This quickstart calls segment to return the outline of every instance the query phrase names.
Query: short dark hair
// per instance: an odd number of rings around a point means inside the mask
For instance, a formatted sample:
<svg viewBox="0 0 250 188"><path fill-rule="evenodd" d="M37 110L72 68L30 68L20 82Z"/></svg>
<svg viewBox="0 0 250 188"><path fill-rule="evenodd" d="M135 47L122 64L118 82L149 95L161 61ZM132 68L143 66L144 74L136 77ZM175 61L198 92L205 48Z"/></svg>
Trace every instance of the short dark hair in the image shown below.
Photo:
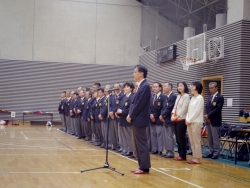
<svg viewBox="0 0 250 188"><path fill-rule="evenodd" d="M104 93L104 89L102 88L98 88L98 91L102 91L102 93Z"/></svg>
<svg viewBox="0 0 250 188"><path fill-rule="evenodd" d="M178 86L180 83L184 85L184 93L187 93L188 95L189 91L187 84L183 81L184 82L178 82L177 85L177 91L180 95L180 92L178 90Z"/></svg>
<svg viewBox="0 0 250 188"><path fill-rule="evenodd" d="M92 85L95 85L99 87L101 87L101 84L99 83L95 83Z"/></svg>
<svg viewBox="0 0 250 188"><path fill-rule="evenodd" d="M66 91L62 91L62 93L66 94Z"/></svg>
<svg viewBox="0 0 250 188"><path fill-rule="evenodd" d="M200 94L202 93L203 87L201 83L197 81L195 83L194 81L191 85L195 86L197 92Z"/></svg>
<svg viewBox="0 0 250 188"><path fill-rule="evenodd" d="M167 84L171 87L171 91L173 88L173 84L169 82L165 82L165 84Z"/></svg>
<svg viewBox="0 0 250 188"><path fill-rule="evenodd" d="M143 72L143 75L145 79L147 76L148 69L144 66L142 65L137 65L133 68L137 68L138 70L138 72Z"/></svg>
<svg viewBox="0 0 250 188"><path fill-rule="evenodd" d="M158 85L161 89L162 91L162 87L163 88L161 83L159 82L155 82L152 84L158 84Z"/></svg>
<svg viewBox="0 0 250 188"><path fill-rule="evenodd" d="M86 91L90 91L90 88L86 88Z"/></svg>
<svg viewBox="0 0 250 188"><path fill-rule="evenodd" d="M126 86L130 87L132 89L132 93L135 87L133 83L131 82L126 82L123 86L125 87Z"/></svg>
<svg viewBox="0 0 250 188"><path fill-rule="evenodd" d="M85 92L88 93L89 93L90 97L92 97L92 93L89 89L88 91Z"/></svg>

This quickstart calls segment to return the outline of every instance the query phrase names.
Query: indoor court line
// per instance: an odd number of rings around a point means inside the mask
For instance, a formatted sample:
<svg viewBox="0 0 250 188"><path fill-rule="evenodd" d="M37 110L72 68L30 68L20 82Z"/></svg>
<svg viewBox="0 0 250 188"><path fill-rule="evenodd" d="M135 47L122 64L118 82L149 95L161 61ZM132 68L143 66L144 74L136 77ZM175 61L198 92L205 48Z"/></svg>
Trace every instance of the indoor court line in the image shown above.
<svg viewBox="0 0 250 188"><path fill-rule="evenodd" d="M51 147L37 146L22 145L14 144L12 144L0 143L0 145L4 145L8 146L6 145L11 146L16 146L27 147L29 147L25 149L32 148L36 148L51 149L66 149L63 147L58 147L60 148L55 147Z"/></svg>
<svg viewBox="0 0 250 188"><path fill-rule="evenodd" d="M14 150L12 149L19 150L25 150L29 149L30 150L42 149L44 148L0 148L0 150ZM61 150L66 150L64 151L68 150L67 151L69 150L67 148L55 149L51 148L53 149L45 149L48 150L56 150L54 151Z"/></svg>
<svg viewBox="0 0 250 188"><path fill-rule="evenodd" d="M21 131L20 132L26 139L27 140L28 140L28 136L27 138L24 133Z"/></svg>
<svg viewBox="0 0 250 188"><path fill-rule="evenodd" d="M45 133L43 131L37 128L36 127L37 130L43 133Z"/></svg>
<svg viewBox="0 0 250 188"><path fill-rule="evenodd" d="M158 172L170 177L178 180L193 186L195 187L202 188L204 188L200 186L187 181L182 179L175 176L173 176L164 172L161 171L155 168L152 167L150 168ZM112 151L108 151L110 152L126 159L132 161L136 163L138 163L138 162L134 160L121 155Z"/></svg>
<svg viewBox="0 0 250 188"><path fill-rule="evenodd" d="M24 149L28 150L26 149L31 150L42 149L44 148L0 148L0 150L14 150L12 149L21 150L26 150ZM57 149L53 148L49 149L51 148L47 148L45 149L49 151L50 150L55 150L55 151L59 150L63 150L67 151L70 149L66 148L59 148ZM95 151L95 149L78 149L79 151L83 151L81 150L86 151L84 150L89 151L93 151L91 150Z"/></svg>
<svg viewBox="0 0 250 188"><path fill-rule="evenodd" d="M235 176L225 173L213 170L209 168L199 166L201 167L198 167L204 170L210 171L211 172L216 173L230 177L236 179L247 182L250 182L250 180L242 178Z"/></svg>
<svg viewBox="0 0 250 188"><path fill-rule="evenodd" d="M10 174L79 174L82 172L5 172L3 173Z"/></svg>
<svg viewBox="0 0 250 188"><path fill-rule="evenodd" d="M56 141L65 146L74 152L76 152L76 150L67 145L60 141L56 139L55 138Z"/></svg>

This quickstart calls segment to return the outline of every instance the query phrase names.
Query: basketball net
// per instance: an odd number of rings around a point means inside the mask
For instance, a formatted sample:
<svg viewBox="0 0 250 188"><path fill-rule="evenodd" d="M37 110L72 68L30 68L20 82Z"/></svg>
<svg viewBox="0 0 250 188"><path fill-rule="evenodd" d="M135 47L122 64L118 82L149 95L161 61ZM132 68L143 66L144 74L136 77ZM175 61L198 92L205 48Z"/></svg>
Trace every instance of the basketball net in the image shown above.
<svg viewBox="0 0 250 188"><path fill-rule="evenodd" d="M181 58L180 60L183 67L183 70L188 71L189 70L189 66L195 64L196 60L197 59L189 58Z"/></svg>

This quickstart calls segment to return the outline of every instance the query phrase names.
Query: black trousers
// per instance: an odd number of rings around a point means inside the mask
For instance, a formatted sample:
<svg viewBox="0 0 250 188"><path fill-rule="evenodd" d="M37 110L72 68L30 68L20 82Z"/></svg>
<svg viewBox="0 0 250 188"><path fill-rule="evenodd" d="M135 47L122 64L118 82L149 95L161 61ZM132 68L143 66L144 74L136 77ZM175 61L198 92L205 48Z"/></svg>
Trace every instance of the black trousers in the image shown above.
<svg viewBox="0 0 250 188"><path fill-rule="evenodd" d="M136 154L138 159L139 169L146 171L146 172L150 170L148 169L151 168L150 157L148 146L148 137L146 131L146 127L138 127L132 126L132 129L134 141Z"/></svg>
<svg viewBox="0 0 250 188"><path fill-rule="evenodd" d="M178 152L180 157L184 159L186 159L186 135L187 127L185 123L185 121L180 121L182 122L174 122L174 127L176 138L176 139L178 146Z"/></svg>

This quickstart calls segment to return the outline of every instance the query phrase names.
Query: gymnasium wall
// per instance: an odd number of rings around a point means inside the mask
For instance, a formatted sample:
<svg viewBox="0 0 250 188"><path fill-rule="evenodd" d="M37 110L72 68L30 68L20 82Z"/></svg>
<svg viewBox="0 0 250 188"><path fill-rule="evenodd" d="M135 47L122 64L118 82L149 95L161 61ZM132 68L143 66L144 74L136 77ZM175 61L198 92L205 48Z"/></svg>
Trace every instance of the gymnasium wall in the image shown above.
<svg viewBox="0 0 250 188"><path fill-rule="evenodd" d="M140 43L141 21L141 4L134 0L0 0L0 59L35 61L60 62L90 64L117 65L129 66L137 64L139 60L138 56L143 53Z"/></svg>
<svg viewBox="0 0 250 188"><path fill-rule="evenodd" d="M250 66L249 62L250 58L250 45L249 30L250 22L243 20L206 32L206 37L207 39L218 36L224 36L225 44L225 58L220 60L218 63L206 62L205 65L195 65L190 67L188 72L183 70L182 66L179 60L182 57L186 57L186 39L175 43L177 46L177 60L172 61L160 64L156 64L156 50L140 56L140 64L146 65L149 70L148 80L151 84L155 81L163 82L168 81L174 83L174 91L176 94L176 84L180 81L185 81L189 84L194 81L202 81L202 78L212 76L223 75L223 95L225 99L225 102L223 110L223 121L231 123L238 123L238 113L240 108L246 107L250 107L250 94L249 96L250 89L249 85L250 75ZM233 107L227 107L227 98L233 98ZM208 91L205 95L206 100L208 96Z"/></svg>
<svg viewBox="0 0 250 188"><path fill-rule="evenodd" d="M142 6L142 10L141 35L141 46L145 46L149 45L150 47L150 51L154 50L174 42L182 40L184 36L183 31L184 33L184 28L181 27L167 19L161 15L159 13L159 9L156 7L150 7Z"/></svg>
<svg viewBox="0 0 250 188"><path fill-rule="evenodd" d="M17 112L15 120L22 120L22 111L36 111L40 110L46 112L54 112L54 121L61 121L57 109L61 99L60 96L62 91L69 90L75 90L79 87L92 87L93 83L100 82L103 88L107 83L112 85L116 82L121 83L128 81L133 81L133 73L134 67L132 66L97 65L93 64L67 63L56 62L32 61L2 60L0 58L0 97L1 95L0 104L0 110L4 109ZM25 115L25 120L29 121L34 120L41 120L46 121L50 120L50 116ZM0 119L10 120L10 115L2 114L0 112Z"/></svg>

